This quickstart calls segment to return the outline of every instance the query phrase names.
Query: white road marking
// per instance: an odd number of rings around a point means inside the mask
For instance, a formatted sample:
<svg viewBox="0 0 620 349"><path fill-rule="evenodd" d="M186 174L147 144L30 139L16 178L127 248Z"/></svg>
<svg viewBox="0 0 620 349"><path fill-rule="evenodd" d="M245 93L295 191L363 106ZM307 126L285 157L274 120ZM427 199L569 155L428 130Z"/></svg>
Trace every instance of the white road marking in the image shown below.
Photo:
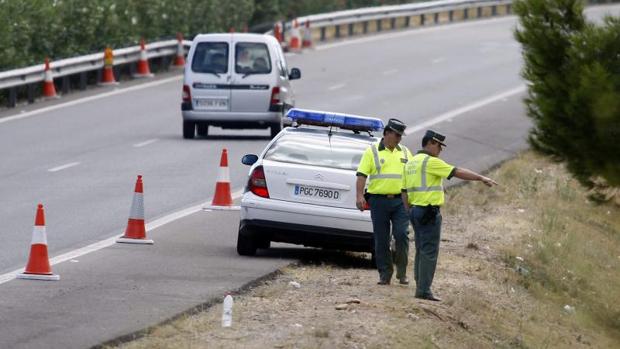
<svg viewBox="0 0 620 349"><path fill-rule="evenodd" d="M126 88L115 89L115 90L75 100L30 111L26 112L20 112L20 114L13 115L2 118L0 118L0 124L37 115L43 113L67 107L81 104L115 95L127 92L139 90L168 83L173 81L182 80L183 75L173 77L142 84Z"/></svg>
<svg viewBox="0 0 620 349"><path fill-rule="evenodd" d="M446 60L445 57L440 57L432 60L432 64L436 64L442 62Z"/></svg>
<svg viewBox="0 0 620 349"><path fill-rule="evenodd" d="M74 162L70 163L56 167L49 169L48 168L48 172L55 172L59 171L72 167L76 166L80 164L80 162Z"/></svg>
<svg viewBox="0 0 620 349"><path fill-rule="evenodd" d="M382 72L383 75L391 75L396 73L400 70L396 69L393 69L389 70Z"/></svg>
<svg viewBox="0 0 620 349"><path fill-rule="evenodd" d="M88 254L116 244L116 240L123 234L120 234L97 242L87 246L50 258L50 265L55 265L67 261L71 261ZM212 197L205 202L179 211L176 211L146 224L145 227L147 232L154 230L162 226L197 212L205 212L201 209L212 202ZM7 282L14 280L16 275L23 272L25 268L22 268L0 275L0 285ZM240 189L231 194L234 200L242 196L243 190L244 189Z"/></svg>
<svg viewBox="0 0 620 349"><path fill-rule="evenodd" d="M159 140L157 139L152 139L139 143L132 145L135 147L142 147L153 143Z"/></svg>
<svg viewBox="0 0 620 349"><path fill-rule="evenodd" d="M342 41L326 44L321 44L315 48L318 51L345 46L376 41L408 36L415 35L423 35L432 32L436 32L481 25L504 22L515 21L516 16L506 16L506 17L490 19L482 21L475 21L451 24L432 27L413 28L407 30L382 34L376 34L366 37L355 39L347 39L346 41Z"/></svg>
<svg viewBox="0 0 620 349"><path fill-rule="evenodd" d="M468 112L492 103L512 96L524 92L526 89L525 84L511 89L467 105L442 114L415 126L411 128L407 128L404 135L408 135L427 128L438 123L455 118Z"/></svg>
<svg viewBox="0 0 620 349"><path fill-rule="evenodd" d="M344 83L340 84L339 84L328 87L328 90L333 91L333 90L337 90L345 87L347 85Z"/></svg>

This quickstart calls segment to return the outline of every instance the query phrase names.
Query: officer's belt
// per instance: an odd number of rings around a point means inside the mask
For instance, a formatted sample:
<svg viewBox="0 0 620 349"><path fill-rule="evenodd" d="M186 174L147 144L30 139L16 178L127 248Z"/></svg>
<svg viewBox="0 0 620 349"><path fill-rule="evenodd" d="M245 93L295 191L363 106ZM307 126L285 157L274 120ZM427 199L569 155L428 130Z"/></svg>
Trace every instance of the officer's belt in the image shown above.
<svg viewBox="0 0 620 349"><path fill-rule="evenodd" d="M376 197L388 198L389 199L400 198L401 196L401 194L373 194L369 193L368 195Z"/></svg>

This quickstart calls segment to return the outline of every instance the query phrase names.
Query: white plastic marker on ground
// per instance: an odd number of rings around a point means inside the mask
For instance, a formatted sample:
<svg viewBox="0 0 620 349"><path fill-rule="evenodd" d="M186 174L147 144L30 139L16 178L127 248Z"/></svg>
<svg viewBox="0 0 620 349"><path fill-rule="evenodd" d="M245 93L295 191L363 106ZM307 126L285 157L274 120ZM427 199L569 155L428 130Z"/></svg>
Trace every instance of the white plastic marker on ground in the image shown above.
<svg viewBox="0 0 620 349"><path fill-rule="evenodd" d="M155 86L161 85L166 83L183 79L182 75L172 77L125 88L120 88L107 92L62 103L18 114L0 118L0 124L7 122L30 117L35 115L62 108L81 104L115 95L127 92L144 89Z"/></svg>
<svg viewBox="0 0 620 349"><path fill-rule="evenodd" d="M74 162L48 169L48 172L55 172L59 171L76 166L80 164L80 162Z"/></svg>
<svg viewBox="0 0 620 349"><path fill-rule="evenodd" d="M73 260L84 255L91 253L116 244L116 240L122 235L116 235L114 236L97 242L79 249L74 250L52 258L50 260L50 265L55 265L67 261ZM156 229L162 226L200 211L202 210L206 203L211 203L211 198L205 203L200 204L172 213L146 224L146 231L148 232ZM15 279L15 275L24 272L24 267L16 270L0 275L0 285L7 282ZM243 188L232 193L233 199L241 197L243 190Z"/></svg>

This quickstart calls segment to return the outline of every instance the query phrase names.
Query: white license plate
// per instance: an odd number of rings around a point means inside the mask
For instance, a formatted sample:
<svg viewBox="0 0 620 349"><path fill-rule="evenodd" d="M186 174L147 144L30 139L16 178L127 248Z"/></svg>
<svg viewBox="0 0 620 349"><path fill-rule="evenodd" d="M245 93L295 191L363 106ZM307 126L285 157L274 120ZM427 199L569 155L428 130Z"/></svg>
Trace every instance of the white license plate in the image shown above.
<svg viewBox="0 0 620 349"><path fill-rule="evenodd" d="M227 110L228 108L228 101L227 99L217 98L202 98L198 99L194 99L196 108L212 110Z"/></svg>
<svg viewBox="0 0 620 349"><path fill-rule="evenodd" d="M318 199L325 200L332 200L336 201L340 199L341 194L338 190L322 188L318 187L313 187L301 185L294 185L294 196L298 197L302 197Z"/></svg>

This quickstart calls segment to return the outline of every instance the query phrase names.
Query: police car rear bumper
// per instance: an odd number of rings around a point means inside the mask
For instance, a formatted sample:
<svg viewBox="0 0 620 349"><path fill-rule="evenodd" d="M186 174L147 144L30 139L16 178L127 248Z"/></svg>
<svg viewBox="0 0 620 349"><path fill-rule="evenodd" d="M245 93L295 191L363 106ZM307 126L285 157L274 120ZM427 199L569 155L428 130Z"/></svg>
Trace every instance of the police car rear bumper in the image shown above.
<svg viewBox="0 0 620 349"><path fill-rule="evenodd" d="M339 248L354 251L372 251L373 232L369 212L362 213L356 209L330 207L262 198L248 192L243 195L241 206L241 224L253 228L262 235L272 241L285 242L310 246L333 248Z"/></svg>

